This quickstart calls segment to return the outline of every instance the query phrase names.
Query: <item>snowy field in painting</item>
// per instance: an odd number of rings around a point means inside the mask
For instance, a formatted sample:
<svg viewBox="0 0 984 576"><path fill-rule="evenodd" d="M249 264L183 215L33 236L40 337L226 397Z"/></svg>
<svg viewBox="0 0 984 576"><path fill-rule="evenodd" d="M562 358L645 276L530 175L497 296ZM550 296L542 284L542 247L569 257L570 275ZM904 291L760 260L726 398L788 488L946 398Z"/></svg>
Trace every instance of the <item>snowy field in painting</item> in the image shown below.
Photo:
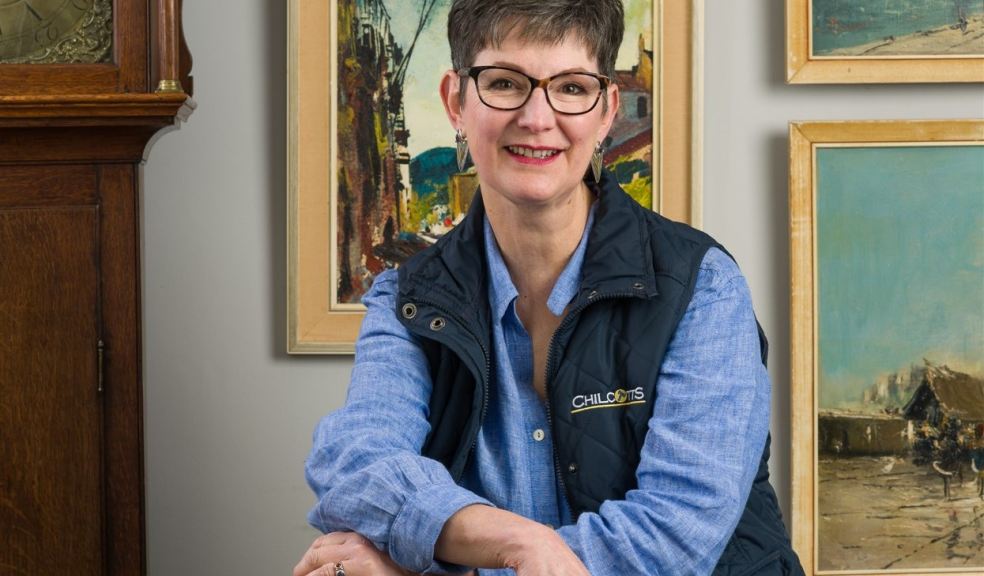
<svg viewBox="0 0 984 576"><path fill-rule="evenodd" d="M963 482L954 482L950 500L943 499L943 482L929 466L915 466L908 458L886 457L863 457L821 458L818 465L820 495L817 512L819 566L821 570L874 570L941 569L984 570L984 500L978 497L976 483L969 468L964 471Z"/></svg>

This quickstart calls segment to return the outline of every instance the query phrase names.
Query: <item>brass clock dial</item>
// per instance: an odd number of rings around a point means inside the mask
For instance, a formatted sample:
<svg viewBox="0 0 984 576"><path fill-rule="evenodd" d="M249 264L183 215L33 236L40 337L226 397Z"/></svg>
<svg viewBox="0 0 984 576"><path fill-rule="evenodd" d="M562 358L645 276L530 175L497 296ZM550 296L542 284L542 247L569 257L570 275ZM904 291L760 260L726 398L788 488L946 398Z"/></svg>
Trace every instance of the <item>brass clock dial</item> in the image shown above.
<svg viewBox="0 0 984 576"><path fill-rule="evenodd" d="M112 42L112 0L0 0L0 63L89 63L108 61Z"/></svg>

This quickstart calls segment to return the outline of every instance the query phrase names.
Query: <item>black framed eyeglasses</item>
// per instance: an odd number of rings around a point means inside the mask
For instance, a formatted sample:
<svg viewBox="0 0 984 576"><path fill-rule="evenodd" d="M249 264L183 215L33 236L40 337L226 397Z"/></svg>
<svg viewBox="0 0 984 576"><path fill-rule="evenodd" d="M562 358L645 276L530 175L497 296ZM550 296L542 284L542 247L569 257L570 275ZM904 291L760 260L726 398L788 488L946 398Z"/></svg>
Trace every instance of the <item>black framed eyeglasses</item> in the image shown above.
<svg viewBox="0 0 984 576"><path fill-rule="evenodd" d="M475 66L457 70L459 77L469 77L473 79L480 99L485 105L498 110L516 110L525 105L536 88L543 88L548 102L552 109L560 114L571 115L584 114L594 109L610 82L609 77L589 72L569 72L542 79L532 77L520 71L500 66Z"/></svg>

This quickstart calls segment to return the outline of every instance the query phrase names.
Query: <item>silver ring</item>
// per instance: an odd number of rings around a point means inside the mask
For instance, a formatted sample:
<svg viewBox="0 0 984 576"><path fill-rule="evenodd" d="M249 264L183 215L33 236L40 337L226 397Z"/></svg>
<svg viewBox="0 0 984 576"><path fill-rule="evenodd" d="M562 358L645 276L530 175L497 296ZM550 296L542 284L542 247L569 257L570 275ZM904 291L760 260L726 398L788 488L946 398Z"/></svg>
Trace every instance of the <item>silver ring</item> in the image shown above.
<svg viewBox="0 0 984 576"><path fill-rule="evenodd" d="M343 564L340 562L336 562L334 566L334 576L346 576L346 573Z"/></svg>

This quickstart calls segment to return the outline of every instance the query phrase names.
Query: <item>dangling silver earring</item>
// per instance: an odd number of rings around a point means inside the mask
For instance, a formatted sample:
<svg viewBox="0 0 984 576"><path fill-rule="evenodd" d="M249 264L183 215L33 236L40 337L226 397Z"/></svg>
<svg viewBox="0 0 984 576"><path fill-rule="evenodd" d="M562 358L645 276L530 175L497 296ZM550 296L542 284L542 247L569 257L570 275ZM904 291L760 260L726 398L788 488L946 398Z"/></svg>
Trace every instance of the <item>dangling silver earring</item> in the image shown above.
<svg viewBox="0 0 984 576"><path fill-rule="evenodd" d="M591 160L591 166L592 174L596 183L600 182L603 163L604 149L602 143L598 142L592 155Z"/></svg>
<svg viewBox="0 0 984 576"><path fill-rule="evenodd" d="M457 129L455 138L457 153L457 164L459 172L463 172L468 159L469 152L467 139L460 129Z"/></svg>

